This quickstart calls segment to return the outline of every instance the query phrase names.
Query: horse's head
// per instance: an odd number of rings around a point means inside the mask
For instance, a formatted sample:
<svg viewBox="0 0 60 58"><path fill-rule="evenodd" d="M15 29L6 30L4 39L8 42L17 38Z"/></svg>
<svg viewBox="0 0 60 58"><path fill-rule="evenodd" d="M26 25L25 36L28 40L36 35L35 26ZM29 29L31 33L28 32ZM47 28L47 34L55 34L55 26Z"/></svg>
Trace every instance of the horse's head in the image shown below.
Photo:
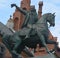
<svg viewBox="0 0 60 58"><path fill-rule="evenodd" d="M55 26L55 13L51 14L52 13L48 13L46 18L50 25L51 26Z"/></svg>

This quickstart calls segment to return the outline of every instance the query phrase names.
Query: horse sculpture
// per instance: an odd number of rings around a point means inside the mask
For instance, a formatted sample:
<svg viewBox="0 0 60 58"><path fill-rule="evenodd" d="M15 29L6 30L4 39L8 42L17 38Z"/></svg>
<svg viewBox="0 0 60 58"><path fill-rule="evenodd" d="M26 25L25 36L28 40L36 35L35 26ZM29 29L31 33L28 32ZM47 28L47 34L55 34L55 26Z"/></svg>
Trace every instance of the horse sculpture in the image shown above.
<svg viewBox="0 0 60 58"><path fill-rule="evenodd" d="M40 44L40 46L42 42L42 46L45 46L47 52L49 53L49 51L46 45L46 43L52 44L56 44L56 42L48 39L49 31L47 22L51 23L50 24L50 26L54 26L55 24L55 18L54 14L48 13L46 14L45 14L36 22L37 23L33 25L32 24L31 29L27 28L24 28L15 33L16 35L19 34L20 38L22 38L24 44L21 44L31 48L36 48L36 44ZM26 34L28 34L31 36L29 38L25 39ZM30 34L29 33L30 31Z"/></svg>
<svg viewBox="0 0 60 58"><path fill-rule="evenodd" d="M2 38L3 42L9 50L12 55L13 58L22 58L18 55L21 53L21 50L22 52L25 47L26 46L30 48L36 48L37 43L38 44L45 47L47 52L50 53L48 48L47 47L46 43L55 44L55 45L58 44L54 41L48 39L49 31L47 22L49 22L50 26L55 26L55 15L50 13L47 13L43 15L42 16L36 23L31 26L31 28L25 28L25 27L20 30L16 32L12 35L6 35L2 33L0 33L3 38L3 40ZM29 37L27 38L25 38L28 33L29 35ZM42 43L42 44L41 45L41 43Z"/></svg>

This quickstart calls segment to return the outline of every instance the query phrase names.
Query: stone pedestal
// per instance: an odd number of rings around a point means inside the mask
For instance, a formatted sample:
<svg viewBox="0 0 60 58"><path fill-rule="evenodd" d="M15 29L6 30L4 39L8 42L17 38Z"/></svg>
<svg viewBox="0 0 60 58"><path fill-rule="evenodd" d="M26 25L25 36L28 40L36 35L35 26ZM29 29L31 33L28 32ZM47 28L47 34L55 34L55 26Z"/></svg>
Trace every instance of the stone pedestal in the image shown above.
<svg viewBox="0 0 60 58"><path fill-rule="evenodd" d="M42 56L30 57L27 58L56 58L53 54L49 55L48 53L47 55Z"/></svg>

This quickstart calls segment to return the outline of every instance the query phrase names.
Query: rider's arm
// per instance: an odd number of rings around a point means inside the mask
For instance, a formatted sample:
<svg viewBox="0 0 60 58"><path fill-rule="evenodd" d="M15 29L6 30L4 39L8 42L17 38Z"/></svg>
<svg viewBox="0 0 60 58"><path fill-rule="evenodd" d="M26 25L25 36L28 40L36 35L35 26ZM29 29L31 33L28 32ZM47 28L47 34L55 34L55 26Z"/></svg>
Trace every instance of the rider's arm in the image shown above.
<svg viewBox="0 0 60 58"><path fill-rule="evenodd" d="M23 9L20 7L20 9L17 5L16 7L19 11L25 15L27 14L27 11Z"/></svg>
<svg viewBox="0 0 60 58"><path fill-rule="evenodd" d="M27 14L27 11L19 7L15 4L11 4L11 7L14 7L15 6L17 10L25 15Z"/></svg>

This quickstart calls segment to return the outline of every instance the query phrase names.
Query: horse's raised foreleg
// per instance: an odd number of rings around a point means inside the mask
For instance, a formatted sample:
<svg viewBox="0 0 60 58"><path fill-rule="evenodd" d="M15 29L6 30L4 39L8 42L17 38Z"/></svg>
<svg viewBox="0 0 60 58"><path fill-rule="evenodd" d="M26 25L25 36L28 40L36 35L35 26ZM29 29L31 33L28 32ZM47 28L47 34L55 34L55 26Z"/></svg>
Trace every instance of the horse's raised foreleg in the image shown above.
<svg viewBox="0 0 60 58"><path fill-rule="evenodd" d="M47 39L47 43L50 44L57 44L57 42L52 40Z"/></svg>
<svg viewBox="0 0 60 58"><path fill-rule="evenodd" d="M43 45L46 49L47 53L51 54L50 53L49 50L46 44L44 36L38 31L37 32L37 33L39 37L39 38L41 41Z"/></svg>
<svg viewBox="0 0 60 58"><path fill-rule="evenodd" d="M47 39L47 43L50 44L54 44L55 48L54 46L54 50L56 50L58 46L57 47L58 43L55 41Z"/></svg>
<svg viewBox="0 0 60 58"><path fill-rule="evenodd" d="M41 41L43 45L46 49L47 53L50 53L45 41L45 39L43 35L41 35Z"/></svg>

